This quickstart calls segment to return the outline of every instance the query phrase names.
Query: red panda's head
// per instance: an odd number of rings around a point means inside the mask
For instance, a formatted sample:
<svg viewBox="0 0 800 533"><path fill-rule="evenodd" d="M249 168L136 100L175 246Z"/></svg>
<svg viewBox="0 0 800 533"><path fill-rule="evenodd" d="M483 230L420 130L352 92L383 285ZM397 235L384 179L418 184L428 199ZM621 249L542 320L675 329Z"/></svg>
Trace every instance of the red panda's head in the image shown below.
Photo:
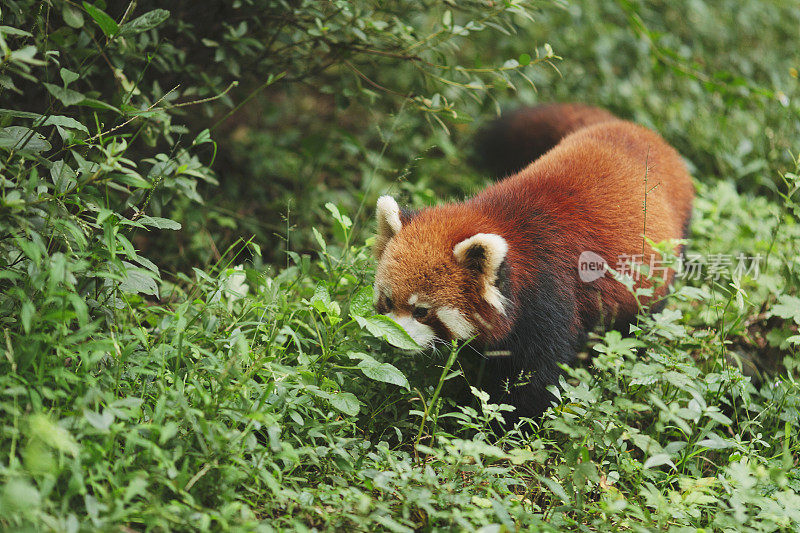
<svg viewBox="0 0 800 533"><path fill-rule="evenodd" d="M506 264L508 244L498 233L482 231L485 225L478 215L462 206L447 206L425 210L413 216L401 212L395 200L384 195L377 202L377 217L378 231L374 251L377 261L374 294L376 310L394 319L423 347L431 347L435 342L475 338L485 341L506 334L508 326L508 268Z"/></svg>

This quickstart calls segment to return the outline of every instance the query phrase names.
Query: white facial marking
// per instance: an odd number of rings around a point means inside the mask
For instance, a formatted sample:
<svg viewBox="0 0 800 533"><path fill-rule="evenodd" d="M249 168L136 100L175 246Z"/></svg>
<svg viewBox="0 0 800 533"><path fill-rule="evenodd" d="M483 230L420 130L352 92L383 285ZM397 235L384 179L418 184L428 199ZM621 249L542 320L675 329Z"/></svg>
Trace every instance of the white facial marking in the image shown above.
<svg viewBox="0 0 800 533"><path fill-rule="evenodd" d="M478 313L474 313L473 316L485 329L489 330L493 329L493 328L492 324L487 321Z"/></svg>
<svg viewBox="0 0 800 533"><path fill-rule="evenodd" d="M377 202L377 217L380 223L381 221L385 222L394 233L399 232L402 226L400 218L400 210L398 204L392 197L387 195L388 196L381 196Z"/></svg>
<svg viewBox="0 0 800 533"><path fill-rule="evenodd" d="M459 309L452 307L444 306L436 309L436 315L442 323L453 335L456 339L468 339L474 335L475 329L473 325Z"/></svg>
<svg viewBox="0 0 800 533"><path fill-rule="evenodd" d="M408 300L408 304L412 306L416 304L419 298L418 294L412 294Z"/></svg>
<svg viewBox="0 0 800 533"><path fill-rule="evenodd" d="M484 288L483 296L486 301L504 315L506 314L505 306L508 300L495 285L490 285L486 284Z"/></svg>
<svg viewBox="0 0 800 533"><path fill-rule="evenodd" d="M419 322L408 315L398 315L391 311L387 316L389 317L402 327L420 346L424 348L432 346L435 336L433 329L426 325Z"/></svg>

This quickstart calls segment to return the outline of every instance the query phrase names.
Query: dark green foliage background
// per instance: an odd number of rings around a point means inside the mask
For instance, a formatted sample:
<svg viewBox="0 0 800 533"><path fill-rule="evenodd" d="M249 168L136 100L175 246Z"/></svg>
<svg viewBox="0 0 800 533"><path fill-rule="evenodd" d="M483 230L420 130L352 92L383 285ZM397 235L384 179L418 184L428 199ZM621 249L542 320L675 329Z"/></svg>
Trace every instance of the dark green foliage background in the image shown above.
<svg viewBox="0 0 800 533"><path fill-rule="evenodd" d="M770 0L413 2L388 1L89 2L7 0L0 9L0 528L11 530L444 530L659 530L794 531L800 528L800 427L798 253L800 99L797 49L798 5ZM642 317L632 336L604 332L586 350L592 353L562 382L561 401L544 417L497 436L490 428L508 407L491 405L479 389L480 359L464 351L411 354L413 343L397 325L372 311L371 211L378 194L391 193L407 204L421 206L462 197L489 183L469 165L475 129L505 108L560 100L589 102L656 129L686 157L698 187L689 251L704 256L760 256L760 271L738 276L732 270L679 282L664 313Z"/></svg>

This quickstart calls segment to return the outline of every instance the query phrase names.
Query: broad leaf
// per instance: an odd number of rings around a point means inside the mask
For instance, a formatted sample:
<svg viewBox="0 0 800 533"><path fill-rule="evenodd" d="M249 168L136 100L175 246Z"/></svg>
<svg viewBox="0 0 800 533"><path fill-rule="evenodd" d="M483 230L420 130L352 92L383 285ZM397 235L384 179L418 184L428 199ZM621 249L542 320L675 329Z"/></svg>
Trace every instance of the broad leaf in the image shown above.
<svg viewBox="0 0 800 533"><path fill-rule="evenodd" d="M365 317L355 316L354 318L361 327L366 329L373 335L382 339L399 348L410 350L418 350L422 347L400 326L390 318L384 315L375 315L370 317Z"/></svg>
<svg viewBox="0 0 800 533"><path fill-rule="evenodd" d="M324 284L319 284L315 289L314 295L308 303L318 311L318 312L327 314L332 323L338 322L340 315L340 308L337 302L331 300L331 298L327 288Z"/></svg>
<svg viewBox="0 0 800 533"><path fill-rule="evenodd" d="M668 454L664 453L660 453L649 457L644 463L642 468L647 469L658 467L664 465L669 465L673 470L677 470L675 465Z"/></svg>
<svg viewBox="0 0 800 533"><path fill-rule="evenodd" d="M71 83L79 78L79 74L75 72L65 68L60 68L60 75L65 86L67 86Z"/></svg>
<svg viewBox="0 0 800 533"><path fill-rule="evenodd" d="M136 266L130 263L122 261L125 268L124 274L126 275L125 280L121 282L119 288L122 292L134 294L148 294L159 298L158 285L153 272Z"/></svg>
<svg viewBox="0 0 800 533"><path fill-rule="evenodd" d="M351 416L355 416L359 413L360 407L358 399L352 393L344 392L330 393L330 402L333 407L346 414Z"/></svg>
<svg viewBox="0 0 800 533"><path fill-rule="evenodd" d="M115 21L110 16L100 9L92 5L87 2L83 2L83 7L94 20L105 34L106 36L111 37L118 33L119 27Z"/></svg>
<svg viewBox="0 0 800 533"><path fill-rule="evenodd" d="M31 434L53 448L76 457L79 451L78 443L69 431L50 420L46 415L33 415L29 421L29 427Z"/></svg>
<svg viewBox="0 0 800 533"><path fill-rule="evenodd" d="M65 2L62 9L62 16L66 24L71 27L77 29L81 28L84 24L84 18L82 13L79 8L73 6Z"/></svg>
<svg viewBox="0 0 800 533"><path fill-rule="evenodd" d="M351 352L348 356L352 359L361 359L357 366L368 378L378 381L400 386L409 389L409 383L403 373L394 366L388 363L383 363L366 354L359 352Z"/></svg>
<svg viewBox="0 0 800 533"><path fill-rule="evenodd" d="M800 298L784 294L779 297L779 303L772 307L770 315L772 316L776 316L787 319L792 319L795 323L800 324Z"/></svg>
<svg viewBox="0 0 800 533"><path fill-rule="evenodd" d="M181 230L181 224L173 220L167 218L146 216L142 216L137 221L146 226L151 226L159 229L176 230Z"/></svg>
<svg viewBox="0 0 800 533"><path fill-rule="evenodd" d="M82 93L56 85L48 83L43 83L47 90L65 106L69 106L77 104L83 101L85 97Z"/></svg>
<svg viewBox="0 0 800 533"><path fill-rule="evenodd" d="M373 305L372 301L373 297L373 291L372 287L368 286L360 289L353 297L350 302L350 312L351 316L359 316L363 317L373 314Z"/></svg>
<svg viewBox="0 0 800 533"><path fill-rule="evenodd" d="M78 121L70 117L60 115L48 116L42 124L44 126L51 125L60 126L65 128L77 130L88 133L87 127Z"/></svg>
<svg viewBox="0 0 800 533"><path fill-rule="evenodd" d="M119 35L131 35L152 29L158 26L168 19L170 15L169 11L162 9L156 9L146 13L127 23L122 25L119 31Z"/></svg>
<svg viewBox="0 0 800 533"><path fill-rule="evenodd" d="M35 153L50 150L53 146L41 135L28 128L20 126L10 126L5 128L0 129L0 148L10 150L23 151Z"/></svg>
<svg viewBox="0 0 800 533"><path fill-rule="evenodd" d="M114 420L114 415L109 409L104 409L102 414L86 409L83 412L85 418L89 423L90 425L104 433L108 431Z"/></svg>

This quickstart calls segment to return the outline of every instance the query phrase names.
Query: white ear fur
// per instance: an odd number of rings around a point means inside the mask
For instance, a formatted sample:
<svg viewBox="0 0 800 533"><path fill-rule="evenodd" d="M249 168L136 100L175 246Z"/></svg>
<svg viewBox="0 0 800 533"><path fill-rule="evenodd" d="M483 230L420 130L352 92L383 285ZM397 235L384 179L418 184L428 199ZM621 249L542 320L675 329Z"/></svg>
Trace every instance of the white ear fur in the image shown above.
<svg viewBox="0 0 800 533"><path fill-rule="evenodd" d="M500 312L505 314L505 307L506 299L495 285L499 269L508 252L508 244L504 238L496 234L479 233L455 245L453 252L457 262L462 265L466 265L472 261L476 261L484 281L484 298ZM478 258L470 257L470 252L478 247L483 251Z"/></svg>
<svg viewBox="0 0 800 533"><path fill-rule="evenodd" d="M495 278L497 271L505 257L508 250L508 244L504 238L495 234L479 233L455 245L453 252L458 262L462 264L467 262L468 258L468 252L472 249L478 247L482 248L483 254L482 270L483 274Z"/></svg>
<svg viewBox="0 0 800 533"><path fill-rule="evenodd" d="M377 216L379 228L379 234L386 233L382 229L391 231L391 236L400 231L402 225L400 217L400 208L392 196L384 195L379 198L377 202Z"/></svg>
<svg viewBox="0 0 800 533"><path fill-rule="evenodd" d="M380 197L377 202L376 208L377 228L377 236L374 248L374 254L379 260L382 255L390 239L401 229L402 225L400 217L400 209L396 201L390 196L386 195Z"/></svg>

